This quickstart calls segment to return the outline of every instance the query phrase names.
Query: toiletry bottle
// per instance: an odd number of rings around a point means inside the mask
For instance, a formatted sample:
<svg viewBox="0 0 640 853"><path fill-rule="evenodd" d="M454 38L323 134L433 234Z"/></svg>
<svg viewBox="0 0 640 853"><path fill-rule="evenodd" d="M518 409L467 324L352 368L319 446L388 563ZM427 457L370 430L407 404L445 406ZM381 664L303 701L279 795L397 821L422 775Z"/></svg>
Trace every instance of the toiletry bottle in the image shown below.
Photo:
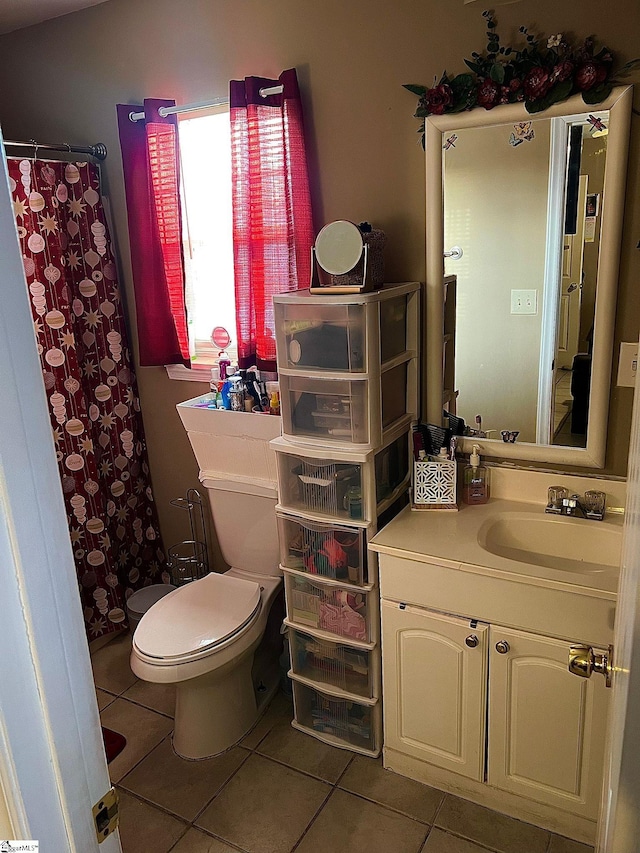
<svg viewBox="0 0 640 853"><path fill-rule="evenodd" d="M226 379L229 374L230 359L226 351L223 350L219 352L218 364L219 372L219 378L222 382Z"/></svg>
<svg viewBox="0 0 640 853"><path fill-rule="evenodd" d="M480 464L479 445L474 444L472 450L470 457L470 464L465 467L463 474L463 499L464 503L471 505L488 503L489 493L488 469Z"/></svg>

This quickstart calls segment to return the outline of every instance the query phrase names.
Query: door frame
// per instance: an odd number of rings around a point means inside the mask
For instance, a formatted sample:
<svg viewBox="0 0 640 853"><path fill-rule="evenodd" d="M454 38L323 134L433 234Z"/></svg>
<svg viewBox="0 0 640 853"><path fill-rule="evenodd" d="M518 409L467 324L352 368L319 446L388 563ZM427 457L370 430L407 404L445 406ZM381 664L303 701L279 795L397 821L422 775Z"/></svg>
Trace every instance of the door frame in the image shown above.
<svg viewBox="0 0 640 853"><path fill-rule="evenodd" d="M46 399L14 218L5 156L0 159L0 275L4 302L0 317L0 563L3 652L0 659L0 781L15 838L42 841L42 849L79 853L122 853L117 831L98 846L91 809L110 788L78 587Z"/></svg>

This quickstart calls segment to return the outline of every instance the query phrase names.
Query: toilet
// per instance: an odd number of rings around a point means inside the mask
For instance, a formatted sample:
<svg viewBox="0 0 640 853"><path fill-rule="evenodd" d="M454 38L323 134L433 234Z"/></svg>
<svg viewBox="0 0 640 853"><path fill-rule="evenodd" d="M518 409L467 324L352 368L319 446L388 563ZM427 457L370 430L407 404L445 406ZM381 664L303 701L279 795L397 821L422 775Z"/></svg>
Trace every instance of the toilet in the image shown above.
<svg viewBox="0 0 640 853"><path fill-rule="evenodd" d="M231 568L225 574L211 573L201 579L182 586L162 598L142 617L133 637L131 667L135 675L144 681L176 684L176 703L173 745L177 754L189 760L215 756L233 746L254 726L262 711L277 689L279 676L278 659L281 649L280 627L284 613L275 508L277 494L276 487L262 480L260 484L220 477L201 479L208 493L218 540L224 559Z"/></svg>

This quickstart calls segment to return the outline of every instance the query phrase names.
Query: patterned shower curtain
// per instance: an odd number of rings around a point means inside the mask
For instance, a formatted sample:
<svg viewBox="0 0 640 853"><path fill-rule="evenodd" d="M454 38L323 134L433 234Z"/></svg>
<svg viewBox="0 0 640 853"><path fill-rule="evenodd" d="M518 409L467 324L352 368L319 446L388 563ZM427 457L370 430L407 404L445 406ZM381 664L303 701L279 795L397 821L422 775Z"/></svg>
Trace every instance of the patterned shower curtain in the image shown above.
<svg viewBox="0 0 640 853"><path fill-rule="evenodd" d="M139 587L170 580L163 566L165 560L152 494L142 421L117 278L117 269L101 198L99 169L94 164L8 158L11 192L49 408L88 640L122 629L126 623L126 598Z"/></svg>

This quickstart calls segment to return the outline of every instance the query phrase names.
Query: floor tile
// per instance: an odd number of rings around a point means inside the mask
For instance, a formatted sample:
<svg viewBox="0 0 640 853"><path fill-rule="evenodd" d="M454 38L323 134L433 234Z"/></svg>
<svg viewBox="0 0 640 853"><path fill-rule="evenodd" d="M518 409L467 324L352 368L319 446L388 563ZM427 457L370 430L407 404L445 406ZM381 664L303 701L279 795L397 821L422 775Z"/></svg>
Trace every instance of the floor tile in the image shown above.
<svg viewBox="0 0 640 853"><path fill-rule="evenodd" d="M325 784L253 753L230 781L196 821L198 825L225 840L237 845L251 853L288 853L299 838L324 801L331 789Z"/></svg>
<svg viewBox="0 0 640 853"><path fill-rule="evenodd" d="M171 853L238 853L237 848L228 845L196 829L193 828L188 830L181 840L171 849Z"/></svg>
<svg viewBox="0 0 640 853"><path fill-rule="evenodd" d="M96 689L96 695L98 706L99 711L103 710L110 704L115 700L116 696L115 696L100 689Z"/></svg>
<svg viewBox="0 0 640 853"><path fill-rule="evenodd" d="M184 832L186 828L186 824L135 798L119 789L120 805L120 834L123 853L167 853Z"/></svg>
<svg viewBox="0 0 640 853"><path fill-rule="evenodd" d="M191 761L178 757L173 750L169 736L119 782L121 786L191 822L229 779L250 753L237 747L215 758Z"/></svg>
<svg viewBox="0 0 640 853"><path fill-rule="evenodd" d="M240 744L250 749L254 749L279 721L291 721L293 718L293 708L292 699L279 691L274 697L266 711L258 721L256 725L243 739Z"/></svg>
<svg viewBox="0 0 640 853"><path fill-rule="evenodd" d="M373 759L362 756L357 756L347 770L339 784L341 788L360 795L401 812L419 821L431 823L444 796L444 792L384 769L382 765L382 759Z"/></svg>
<svg viewBox="0 0 640 853"><path fill-rule="evenodd" d="M335 783L348 765L353 756L352 752L328 745L293 728L289 721L281 721L274 726L271 731L259 745L256 751L304 772L309 773L331 783Z"/></svg>
<svg viewBox="0 0 640 853"><path fill-rule="evenodd" d="M594 853L594 848L592 847L567 838L552 834L551 838L551 842L548 853Z"/></svg>
<svg viewBox="0 0 640 853"><path fill-rule="evenodd" d="M487 848L478 846L474 843L447 833L434 827L431 831L423 848L421 853L488 853Z"/></svg>
<svg viewBox="0 0 640 853"><path fill-rule="evenodd" d="M96 687L118 695L133 685L137 680L130 667L129 661L131 650L131 635L127 633L116 638L93 654L91 659Z"/></svg>
<svg viewBox="0 0 640 853"><path fill-rule="evenodd" d="M436 825L455 834L504 853L546 853L550 835L547 831L454 796L446 795L443 805L436 818Z"/></svg>
<svg viewBox="0 0 640 853"><path fill-rule="evenodd" d="M397 813L343 791L336 789L300 843L295 853L361 853L419 853L428 831L426 826Z"/></svg>
<svg viewBox="0 0 640 853"><path fill-rule="evenodd" d="M122 697L174 718L176 688L174 684L158 684L139 680L122 694Z"/></svg>
<svg viewBox="0 0 640 853"><path fill-rule="evenodd" d="M101 713L101 724L126 737L127 743L124 749L108 766L109 773L113 782L117 782L169 734L173 728L173 720L123 699L119 697Z"/></svg>

